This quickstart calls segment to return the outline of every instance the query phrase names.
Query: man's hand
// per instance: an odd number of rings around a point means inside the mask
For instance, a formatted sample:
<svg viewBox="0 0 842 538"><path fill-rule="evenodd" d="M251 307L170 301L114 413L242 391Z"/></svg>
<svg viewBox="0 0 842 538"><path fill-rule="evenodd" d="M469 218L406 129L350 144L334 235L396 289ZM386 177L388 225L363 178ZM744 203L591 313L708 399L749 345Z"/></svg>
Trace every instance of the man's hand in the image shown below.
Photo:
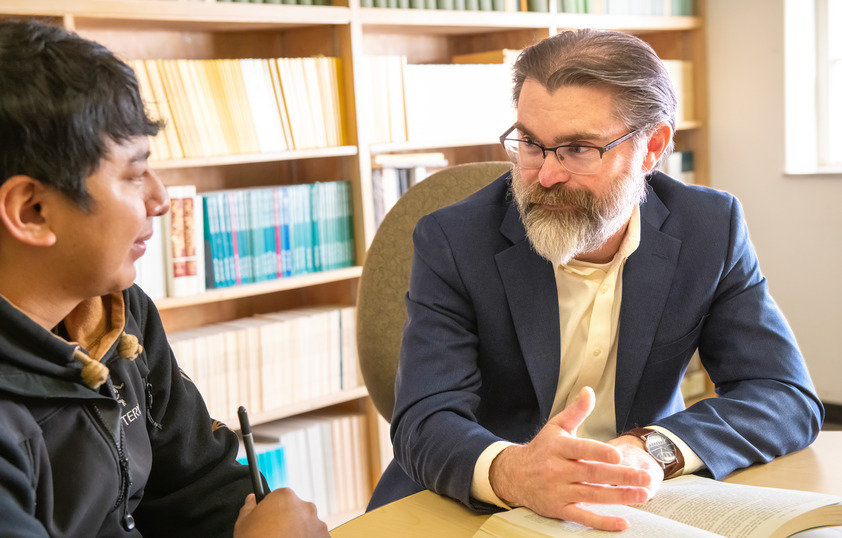
<svg viewBox="0 0 842 538"><path fill-rule="evenodd" d="M234 538L259 538L276 536L283 537L293 536L298 537L329 537L327 526L318 519L316 507L312 503L303 501L290 488L281 488L270 492L258 505L253 494L248 495L235 524L234 533Z"/></svg>
<svg viewBox="0 0 842 538"><path fill-rule="evenodd" d="M628 529L628 522L623 518L599 515L582 507L580 503L628 505L642 503L650 499L661 479L652 473L649 464L655 465L651 457L624 442L617 446L593 440L576 438L576 430L593 409L596 397L590 387L584 387L571 404L550 420L528 444L508 447L495 458L490 467L490 481L495 494L509 504L526 506L539 514L578 523L600 530L617 531Z"/></svg>
<svg viewBox="0 0 842 538"><path fill-rule="evenodd" d="M623 455L622 464L639 469L643 470L650 474L652 480L651 484L648 488L650 491L650 498L654 495L664 478L664 470L646 450L643 440L634 436L624 435L608 442L611 445L619 449Z"/></svg>

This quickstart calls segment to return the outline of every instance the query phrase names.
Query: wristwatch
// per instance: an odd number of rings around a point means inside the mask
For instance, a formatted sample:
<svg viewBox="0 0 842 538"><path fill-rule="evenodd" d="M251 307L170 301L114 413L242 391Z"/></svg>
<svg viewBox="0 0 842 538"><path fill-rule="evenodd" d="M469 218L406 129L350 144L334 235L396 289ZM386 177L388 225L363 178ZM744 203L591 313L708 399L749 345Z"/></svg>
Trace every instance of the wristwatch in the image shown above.
<svg viewBox="0 0 842 538"><path fill-rule="evenodd" d="M680 474L684 467L684 460L680 451L672 441L667 436L656 430L649 428L636 428L624 434L634 436L643 440L647 451L663 469L665 479L671 478Z"/></svg>

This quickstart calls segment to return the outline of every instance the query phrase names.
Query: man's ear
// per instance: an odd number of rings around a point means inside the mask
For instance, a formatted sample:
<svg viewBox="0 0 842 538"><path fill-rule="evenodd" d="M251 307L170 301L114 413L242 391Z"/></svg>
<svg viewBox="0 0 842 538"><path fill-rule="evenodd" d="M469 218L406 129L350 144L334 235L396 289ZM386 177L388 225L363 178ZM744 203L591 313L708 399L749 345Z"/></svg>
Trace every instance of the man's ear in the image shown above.
<svg viewBox="0 0 842 538"><path fill-rule="evenodd" d="M643 161L643 171L648 172L652 170L660 158L666 150L673 136L673 130L668 123L664 122L655 127L651 134L647 143L646 151Z"/></svg>
<svg viewBox="0 0 842 538"><path fill-rule="evenodd" d="M33 246L50 246L55 243L56 237L43 213L44 203L51 198L48 194L48 190L40 181L24 175L15 175L0 184L0 221L12 237L23 243Z"/></svg>

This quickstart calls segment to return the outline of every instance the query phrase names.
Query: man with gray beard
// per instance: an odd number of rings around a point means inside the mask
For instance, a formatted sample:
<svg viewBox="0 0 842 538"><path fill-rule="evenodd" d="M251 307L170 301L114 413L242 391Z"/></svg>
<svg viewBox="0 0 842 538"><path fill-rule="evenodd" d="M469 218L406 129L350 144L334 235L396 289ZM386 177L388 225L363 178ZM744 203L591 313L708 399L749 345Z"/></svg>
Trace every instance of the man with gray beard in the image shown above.
<svg viewBox="0 0 842 538"><path fill-rule="evenodd" d="M665 68L650 46L635 37L620 33L583 30L555 35L523 51L514 66L514 99L518 121L499 138L514 165L513 170L469 198L420 219L414 234L415 251L392 423L395 458L376 488L369 509L425 488L456 499L480 513L525 505L540 514L606 530L625 530L628 521L589 510L586 504L637 504L652 498L662 480L697 471L718 479L737 469L806 447L819 432L824 413L791 330L770 296L749 238L739 202L732 195L675 181L656 169L672 150L677 102ZM679 386L690 359L697 350L718 394L686 409Z"/></svg>

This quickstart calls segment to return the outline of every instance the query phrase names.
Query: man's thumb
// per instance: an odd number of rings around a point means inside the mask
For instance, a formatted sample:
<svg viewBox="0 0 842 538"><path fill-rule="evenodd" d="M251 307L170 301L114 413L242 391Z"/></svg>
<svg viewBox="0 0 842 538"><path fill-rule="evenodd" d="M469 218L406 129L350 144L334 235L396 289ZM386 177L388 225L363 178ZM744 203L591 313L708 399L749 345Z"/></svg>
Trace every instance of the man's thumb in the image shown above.
<svg viewBox="0 0 842 538"><path fill-rule="evenodd" d="M573 401L559 413L550 419L551 423L563 429L569 433L575 436L577 429L593 410L595 405L595 394L591 387L587 386L582 388Z"/></svg>

